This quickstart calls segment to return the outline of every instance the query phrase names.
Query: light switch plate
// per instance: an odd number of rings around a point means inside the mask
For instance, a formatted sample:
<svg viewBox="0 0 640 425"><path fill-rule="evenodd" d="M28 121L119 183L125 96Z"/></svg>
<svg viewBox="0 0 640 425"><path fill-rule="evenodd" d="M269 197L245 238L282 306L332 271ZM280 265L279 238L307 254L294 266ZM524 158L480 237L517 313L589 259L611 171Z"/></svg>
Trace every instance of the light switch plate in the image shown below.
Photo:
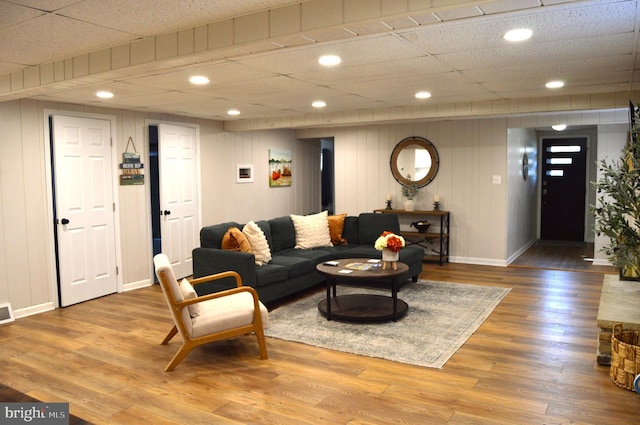
<svg viewBox="0 0 640 425"><path fill-rule="evenodd" d="M493 175L492 178L492 183L495 184L501 184L501 176L499 175Z"/></svg>

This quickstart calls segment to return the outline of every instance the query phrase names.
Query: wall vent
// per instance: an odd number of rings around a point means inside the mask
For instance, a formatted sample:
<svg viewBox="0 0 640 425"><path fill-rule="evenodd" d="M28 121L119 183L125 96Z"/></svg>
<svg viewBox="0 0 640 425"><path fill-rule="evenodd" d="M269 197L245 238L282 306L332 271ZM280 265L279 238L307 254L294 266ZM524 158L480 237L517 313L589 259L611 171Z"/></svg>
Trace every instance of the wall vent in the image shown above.
<svg viewBox="0 0 640 425"><path fill-rule="evenodd" d="M0 325L1 325L15 321L12 309L10 303L1 303L0 306Z"/></svg>

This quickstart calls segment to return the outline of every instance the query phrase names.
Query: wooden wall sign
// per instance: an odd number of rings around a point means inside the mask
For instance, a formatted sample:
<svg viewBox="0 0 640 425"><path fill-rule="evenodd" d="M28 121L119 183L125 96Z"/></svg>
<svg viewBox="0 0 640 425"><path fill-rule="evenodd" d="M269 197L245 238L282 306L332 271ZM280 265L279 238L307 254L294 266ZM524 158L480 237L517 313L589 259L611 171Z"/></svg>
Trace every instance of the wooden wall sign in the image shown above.
<svg viewBox="0 0 640 425"><path fill-rule="evenodd" d="M134 143L132 137L129 137L125 151L123 154L123 161L119 166L121 171L120 180L120 185L144 185L144 176L143 172L144 166L140 159L140 154L138 154ZM133 152L128 152L130 143L133 148Z"/></svg>

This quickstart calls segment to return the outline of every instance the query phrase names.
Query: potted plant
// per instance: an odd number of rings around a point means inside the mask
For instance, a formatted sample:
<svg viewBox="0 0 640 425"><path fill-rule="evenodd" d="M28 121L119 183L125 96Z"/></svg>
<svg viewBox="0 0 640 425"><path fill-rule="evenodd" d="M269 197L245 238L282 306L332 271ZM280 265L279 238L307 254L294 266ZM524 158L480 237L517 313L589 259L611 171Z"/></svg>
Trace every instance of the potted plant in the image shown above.
<svg viewBox="0 0 640 425"><path fill-rule="evenodd" d="M402 185L402 196L408 199L405 202L405 211L413 211L415 208L415 203L413 199L417 194L419 189L416 183L412 181L409 185Z"/></svg>
<svg viewBox="0 0 640 425"><path fill-rule="evenodd" d="M640 280L640 118L638 114L638 109L631 105L631 125L630 136L620 158L609 163L605 160L601 161L600 166L601 178L593 184L597 192L597 204L590 209L596 214L596 234L609 237L609 243L601 249L609 257L611 262L620 270L620 279L625 280Z"/></svg>

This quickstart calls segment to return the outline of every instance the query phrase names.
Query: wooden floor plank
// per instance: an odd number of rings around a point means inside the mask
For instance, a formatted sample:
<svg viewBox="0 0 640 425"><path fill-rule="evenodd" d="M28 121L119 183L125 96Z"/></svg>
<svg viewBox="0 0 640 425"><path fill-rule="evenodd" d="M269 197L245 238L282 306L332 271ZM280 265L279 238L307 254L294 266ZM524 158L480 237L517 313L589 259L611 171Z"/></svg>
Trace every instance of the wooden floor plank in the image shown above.
<svg viewBox="0 0 640 425"><path fill-rule="evenodd" d="M34 397L70 402L72 413L96 424L152 423L156 424L201 423L242 424L335 424L340 425L403 424L541 424L562 425L635 423L640 415L640 395L616 387L609 379L608 368L596 365L597 328L595 323L604 272L594 270L572 271L538 269L533 266L497 267L458 264L424 265L422 277L427 279L498 286L513 289L489 317L442 369L431 369L333 351L297 343L268 338L269 360L260 361L255 337L244 337L196 348L173 372L165 373L164 368L179 347L178 337L165 347L159 344L171 325L169 313L158 286L118 294L18 320L0 329L0 383Z"/></svg>

